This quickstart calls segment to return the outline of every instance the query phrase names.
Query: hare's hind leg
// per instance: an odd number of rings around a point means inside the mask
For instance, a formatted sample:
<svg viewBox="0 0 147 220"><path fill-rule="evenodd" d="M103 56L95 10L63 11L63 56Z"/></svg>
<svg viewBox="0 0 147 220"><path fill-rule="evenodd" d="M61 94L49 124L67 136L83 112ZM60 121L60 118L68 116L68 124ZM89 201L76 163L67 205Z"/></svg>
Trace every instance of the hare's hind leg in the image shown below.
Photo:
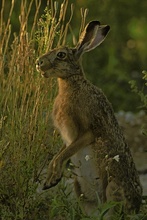
<svg viewBox="0 0 147 220"><path fill-rule="evenodd" d="M76 194L79 199L80 205L81 203L81 208L83 212L84 213L88 216L98 216L99 211L98 210L98 206L101 202L100 203L100 199L97 192L92 190L93 191L92 193L89 188L89 192L90 190L89 194L93 194L90 197L86 196L82 190L81 187L80 182L77 177L75 177L74 182L74 186Z"/></svg>
<svg viewBox="0 0 147 220"><path fill-rule="evenodd" d="M107 202L114 201L117 203L113 205L115 206L111 208L110 208L106 215L104 219L109 220L114 219L112 218L117 215L120 217L118 218L124 220L124 214L123 212L124 204L121 203L125 201L125 198L124 193L122 187L118 186L115 182L114 180L113 180L109 182L106 188L106 198Z"/></svg>
<svg viewBox="0 0 147 220"><path fill-rule="evenodd" d="M85 195L82 190L79 182L77 178L75 178L75 180L74 184L76 193L80 201L83 212L88 216L93 217L98 217L99 219L100 215L102 218L102 214L100 211L100 205L105 201L103 201L104 199L101 193L98 194L98 191L95 191L95 195L94 196L94 192L92 196ZM107 202L111 201L115 201L120 202L120 203L116 204L114 207L110 208L106 214L103 213L103 220L113 220L114 218L114 216L118 215L119 216L119 220L124 220L123 208L121 202L122 201L123 195L122 190L117 187L116 184L111 182L110 186L109 184L106 190ZM91 190L89 188L89 195L91 194ZM116 190L116 193L112 193ZM115 187L115 190L114 189ZM111 207L111 204L110 205ZM112 205L113 207L113 204Z"/></svg>

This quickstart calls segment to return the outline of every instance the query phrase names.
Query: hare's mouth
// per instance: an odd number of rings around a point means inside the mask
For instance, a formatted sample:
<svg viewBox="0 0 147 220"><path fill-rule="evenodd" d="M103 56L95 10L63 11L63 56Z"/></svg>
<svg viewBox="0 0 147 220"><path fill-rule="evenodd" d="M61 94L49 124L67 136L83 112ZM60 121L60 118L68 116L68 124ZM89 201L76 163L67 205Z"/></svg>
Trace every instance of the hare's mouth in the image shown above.
<svg viewBox="0 0 147 220"><path fill-rule="evenodd" d="M48 75L47 72L41 72L41 76L47 78L49 77L49 73Z"/></svg>
<svg viewBox="0 0 147 220"><path fill-rule="evenodd" d="M38 73L39 72L40 73L42 77L48 78L51 74L51 73L50 69L42 70L43 69L39 67L41 66L36 65L36 69Z"/></svg>
<svg viewBox="0 0 147 220"><path fill-rule="evenodd" d="M49 78L50 77L52 72L50 68L49 70L43 71L39 71L41 72L41 76L47 78Z"/></svg>

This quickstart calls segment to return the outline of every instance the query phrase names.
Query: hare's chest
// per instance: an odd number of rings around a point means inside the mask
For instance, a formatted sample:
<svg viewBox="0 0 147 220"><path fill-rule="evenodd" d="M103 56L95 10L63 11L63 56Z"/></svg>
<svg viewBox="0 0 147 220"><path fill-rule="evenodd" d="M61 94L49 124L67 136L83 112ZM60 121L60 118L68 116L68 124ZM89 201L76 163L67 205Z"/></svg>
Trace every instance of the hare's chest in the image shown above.
<svg viewBox="0 0 147 220"><path fill-rule="evenodd" d="M62 102L60 104L60 101L56 100L55 104L54 102L53 115L52 113L53 117L54 125L59 131L61 135L63 140L66 144L67 145L71 144L77 137L78 133L78 127L74 118L71 107L66 105L66 103Z"/></svg>

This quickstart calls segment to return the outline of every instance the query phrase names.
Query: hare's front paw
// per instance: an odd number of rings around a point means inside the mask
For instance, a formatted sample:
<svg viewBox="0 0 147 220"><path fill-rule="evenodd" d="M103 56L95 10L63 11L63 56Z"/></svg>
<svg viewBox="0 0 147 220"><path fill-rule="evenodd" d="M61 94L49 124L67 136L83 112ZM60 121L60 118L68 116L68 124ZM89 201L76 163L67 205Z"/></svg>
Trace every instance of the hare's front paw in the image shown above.
<svg viewBox="0 0 147 220"><path fill-rule="evenodd" d="M44 190L48 189L58 184L59 180L60 181L62 177L62 166L59 161L55 160L52 160L50 164L49 165L47 177L43 187L43 191Z"/></svg>

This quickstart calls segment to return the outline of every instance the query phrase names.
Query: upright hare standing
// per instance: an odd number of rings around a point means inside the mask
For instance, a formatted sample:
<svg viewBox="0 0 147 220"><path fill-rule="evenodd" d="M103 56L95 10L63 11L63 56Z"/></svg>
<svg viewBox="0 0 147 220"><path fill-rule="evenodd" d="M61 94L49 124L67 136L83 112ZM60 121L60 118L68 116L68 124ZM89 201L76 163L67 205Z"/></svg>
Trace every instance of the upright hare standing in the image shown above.
<svg viewBox="0 0 147 220"><path fill-rule="evenodd" d="M36 68L45 77L58 77L59 91L54 103L53 112L53 119L55 127L59 130L65 145L55 156L50 163L48 171L48 175L43 189L47 189L57 184L61 179L66 162L71 159L75 175L75 190L78 196L83 195L83 206L87 214L91 215L97 207L98 202L103 203L107 201L122 201L124 213L138 212L142 198L142 190L137 172L128 146L116 119L111 105L101 90L89 82L85 77L80 59L84 52L90 51L103 42L110 28L108 25L102 25L97 21L91 21L85 28L76 47L76 48L63 47L54 49L37 59L36 64Z"/></svg>

